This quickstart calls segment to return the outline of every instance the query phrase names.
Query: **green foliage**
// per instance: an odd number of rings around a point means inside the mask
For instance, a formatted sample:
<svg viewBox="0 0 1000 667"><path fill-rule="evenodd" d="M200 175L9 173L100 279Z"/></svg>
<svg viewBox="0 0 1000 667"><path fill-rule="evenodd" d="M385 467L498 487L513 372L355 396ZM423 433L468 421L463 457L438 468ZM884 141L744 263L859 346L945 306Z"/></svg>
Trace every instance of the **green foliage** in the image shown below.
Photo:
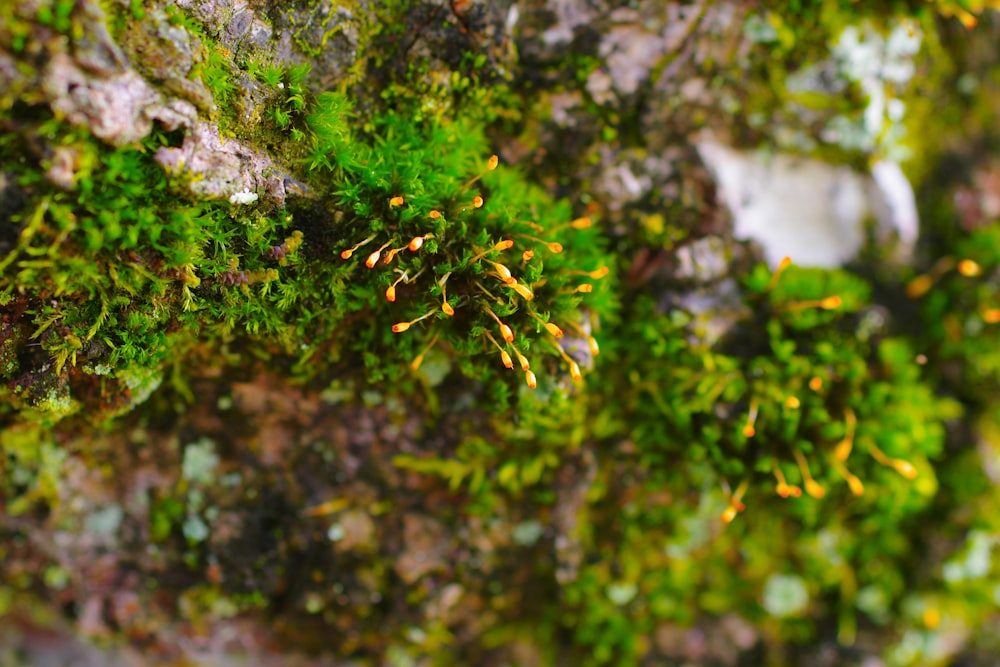
<svg viewBox="0 0 1000 667"><path fill-rule="evenodd" d="M370 356L373 351L394 346L412 357L417 368L427 348L437 343L459 356L508 354L511 359L535 359L533 367L538 374L564 362L575 376L577 364L557 337L589 338L590 324L609 308L608 291L602 278L609 270L590 219L579 219L573 227L567 205L556 203L512 169L487 165L487 144L478 128L463 121L414 123L408 114L397 113L374 118L368 130L370 144L351 140L345 126L344 99L330 94L319 97L317 110L309 119L316 143L309 167L338 176L329 192L334 206L343 214L337 225L341 241L328 250L333 266L330 280L351 285L341 304L346 311L372 310L372 326L356 332L350 346L370 355L366 362L372 380L397 380L400 372ZM502 380L502 372L485 363L463 368L466 373L489 384ZM584 295L590 307L583 311Z"/></svg>

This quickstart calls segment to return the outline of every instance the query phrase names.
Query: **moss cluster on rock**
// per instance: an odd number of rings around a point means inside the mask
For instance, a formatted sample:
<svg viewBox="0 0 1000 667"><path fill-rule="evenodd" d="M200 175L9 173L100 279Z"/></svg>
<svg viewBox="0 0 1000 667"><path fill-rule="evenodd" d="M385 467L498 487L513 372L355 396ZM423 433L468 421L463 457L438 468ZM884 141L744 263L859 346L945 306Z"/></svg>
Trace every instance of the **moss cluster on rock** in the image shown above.
<svg viewBox="0 0 1000 667"><path fill-rule="evenodd" d="M15 626L44 606L62 609L82 636L174 659L201 659L214 650L264 652L270 647L359 664L660 664L689 658L728 665L755 655L770 665L810 660L830 641L840 656L867 650L893 665L944 664L958 636L969 654L988 652L997 578L995 390L1000 369L996 165L983 158L971 175L945 175L947 162L996 144L983 108L995 109L997 64L977 51L996 31L982 3L757 3L643 3L628 9L597 3L302 3L248 7L213 3L23 2L0 8L0 508L0 609ZM900 159L917 181L924 227L913 266L883 263L877 247L843 268L768 267L755 245L734 238L732 219L695 146L708 130L737 146L796 152L861 169L880 159ZM940 85L962 72L967 77L934 128L921 85ZM857 75L850 58L877 50L883 73ZM250 627L261 631L239 648L211 640ZM963 143L948 133L955 117L977 119ZM715 640L699 654L690 643L706 632Z"/></svg>

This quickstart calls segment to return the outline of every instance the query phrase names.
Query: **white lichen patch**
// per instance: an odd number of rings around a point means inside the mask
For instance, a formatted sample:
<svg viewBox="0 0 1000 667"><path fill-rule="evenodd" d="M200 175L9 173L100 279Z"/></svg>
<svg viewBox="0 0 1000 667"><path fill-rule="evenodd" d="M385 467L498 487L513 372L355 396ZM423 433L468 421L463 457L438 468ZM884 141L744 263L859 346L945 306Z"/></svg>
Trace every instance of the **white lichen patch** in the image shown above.
<svg viewBox="0 0 1000 667"><path fill-rule="evenodd" d="M182 467L182 478L190 482L207 485L212 483L215 479L215 470L221 460L215 450L215 444L207 438L203 438L185 447Z"/></svg>
<svg viewBox="0 0 1000 667"><path fill-rule="evenodd" d="M256 193L245 190L244 191L233 193L229 198L229 204L240 205L253 203L257 201L259 197Z"/></svg>

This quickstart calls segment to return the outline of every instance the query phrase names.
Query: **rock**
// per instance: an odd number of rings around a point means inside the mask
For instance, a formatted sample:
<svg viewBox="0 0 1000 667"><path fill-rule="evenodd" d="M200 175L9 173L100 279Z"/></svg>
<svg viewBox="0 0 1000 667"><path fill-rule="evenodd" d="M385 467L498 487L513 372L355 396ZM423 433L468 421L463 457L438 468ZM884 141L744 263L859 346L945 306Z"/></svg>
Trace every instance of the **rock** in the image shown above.
<svg viewBox="0 0 1000 667"><path fill-rule="evenodd" d="M916 216L912 190L896 164L880 163L871 176L860 174L848 168L826 164L816 160L784 154L768 155L736 150L711 140L698 143L699 152L716 179L724 200L734 217L734 237L739 240L753 240L761 244L767 262L775 268L786 255L799 265L831 268L840 266L854 259L863 247L865 236L864 223L869 216L878 215L880 234L887 239L894 235L900 242L898 257L907 257L916 239Z"/></svg>
<svg viewBox="0 0 1000 667"><path fill-rule="evenodd" d="M239 193L255 193L266 196L270 204L281 207L285 199L284 180L269 156L255 151L238 141L222 139L215 124L199 121L192 128L180 148L161 147L153 157L156 161L169 170L188 179L187 187L195 197L213 200L228 200Z"/></svg>
<svg viewBox="0 0 1000 667"><path fill-rule="evenodd" d="M444 556L447 541L447 532L443 524L430 517L414 513L407 513L403 518L403 538L405 550L397 559L394 565L395 571L406 584L413 585L424 575L447 566Z"/></svg>

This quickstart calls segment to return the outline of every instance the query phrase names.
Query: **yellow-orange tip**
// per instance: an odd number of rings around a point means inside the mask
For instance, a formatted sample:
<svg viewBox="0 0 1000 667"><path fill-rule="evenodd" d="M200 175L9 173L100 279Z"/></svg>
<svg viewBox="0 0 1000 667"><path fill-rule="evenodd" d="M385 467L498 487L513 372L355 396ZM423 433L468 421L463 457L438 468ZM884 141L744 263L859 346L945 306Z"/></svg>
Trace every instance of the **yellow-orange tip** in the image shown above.
<svg viewBox="0 0 1000 667"><path fill-rule="evenodd" d="M381 251L375 251L369 255L365 263L366 267L370 269L374 267L377 263L381 255Z"/></svg>
<svg viewBox="0 0 1000 667"><path fill-rule="evenodd" d="M722 514L720 518L724 523L729 524L734 520L737 515L738 509L734 506L730 504Z"/></svg>
<svg viewBox="0 0 1000 667"><path fill-rule="evenodd" d="M579 367L575 362L571 361L569 364L571 377L577 382L582 381L582 374Z"/></svg>
<svg viewBox="0 0 1000 667"><path fill-rule="evenodd" d="M514 241L511 239L505 239L495 244L494 249L499 251L506 250L514 246Z"/></svg>
<svg viewBox="0 0 1000 667"><path fill-rule="evenodd" d="M525 250L522 254L522 259L525 263L526 262L533 258L535 254L533 250Z"/></svg>
<svg viewBox="0 0 1000 667"><path fill-rule="evenodd" d="M788 396L785 401L785 405L790 409L798 409L801 405L800 401L797 397L793 396Z"/></svg>
<svg viewBox="0 0 1000 667"><path fill-rule="evenodd" d="M825 489L813 480L810 479L805 481L805 492L814 498L819 499L824 497L826 492Z"/></svg>
<svg viewBox="0 0 1000 667"><path fill-rule="evenodd" d="M598 356L600 353L600 349L598 343L594 337L588 336L587 339L588 345L592 356Z"/></svg>
<svg viewBox="0 0 1000 667"><path fill-rule="evenodd" d="M557 254L563 252L563 247L560 243L556 242L552 242L546 244L550 251Z"/></svg>
<svg viewBox="0 0 1000 667"><path fill-rule="evenodd" d="M809 380L809 388L815 392L819 392L822 388L823 384L823 380L819 376L815 376Z"/></svg>
<svg viewBox="0 0 1000 667"><path fill-rule="evenodd" d="M508 369L513 369L513 362L509 354L505 351L501 349L501 359L504 366Z"/></svg>
<svg viewBox="0 0 1000 667"><path fill-rule="evenodd" d="M408 245L408 249L412 252L417 252L422 246L424 242L424 237L420 236L412 238Z"/></svg>
<svg viewBox="0 0 1000 667"><path fill-rule="evenodd" d="M531 301L533 298L533 292L526 286L522 284L516 282L509 286L516 291L523 298L528 301Z"/></svg>
<svg viewBox="0 0 1000 667"><path fill-rule="evenodd" d="M505 342L512 343L514 339L514 335L511 328L505 324L500 324L500 331L501 335Z"/></svg>
<svg viewBox="0 0 1000 667"><path fill-rule="evenodd" d="M959 262L957 266L958 271L964 276L969 277L974 277L981 274L981 267L975 261L968 259L964 259Z"/></svg>
<svg viewBox="0 0 1000 667"><path fill-rule="evenodd" d="M544 324L545 329L553 336L557 338L561 338L564 334L560 327L550 322Z"/></svg>
<svg viewBox="0 0 1000 667"><path fill-rule="evenodd" d="M842 304L842 300L840 296L835 295L833 296L827 297L821 300L820 304L822 308L827 309L834 309L839 308Z"/></svg>
<svg viewBox="0 0 1000 667"><path fill-rule="evenodd" d="M441 214L439 211L435 210L431 210L429 213L429 217L432 219L437 219L441 218Z"/></svg>
<svg viewBox="0 0 1000 667"><path fill-rule="evenodd" d="M907 461L899 459L894 459L892 462L892 466L900 475L909 480L913 479L918 475L916 468Z"/></svg>
<svg viewBox="0 0 1000 667"><path fill-rule="evenodd" d="M446 315L450 316L454 316L454 310L452 306L446 301L442 302L442 310Z"/></svg>
<svg viewBox="0 0 1000 667"><path fill-rule="evenodd" d="M576 229L585 229L590 227L592 223L591 219L588 217L583 217L573 220L569 225Z"/></svg>
<svg viewBox="0 0 1000 667"><path fill-rule="evenodd" d="M755 436L755 428L751 425L747 424L742 430L743 435L748 438L751 438Z"/></svg>
<svg viewBox="0 0 1000 667"><path fill-rule="evenodd" d="M348 249L343 251L340 253L341 258L345 260L350 258L353 254L354 251L352 249Z"/></svg>
<svg viewBox="0 0 1000 667"><path fill-rule="evenodd" d="M537 380L535 374L529 370L525 372L526 383L530 389L535 389L537 386Z"/></svg>
<svg viewBox="0 0 1000 667"><path fill-rule="evenodd" d="M487 171L491 171L495 169L498 165L499 160L498 156L494 154L489 159L487 165Z"/></svg>
<svg viewBox="0 0 1000 667"><path fill-rule="evenodd" d="M385 295L388 301L391 302L395 302L396 298L396 291L395 286L391 285L386 289Z"/></svg>
<svg viewBox="0 0 1000 667"><path fill-rule="evenodd" d="M404 198L401 196L395 196L390 199L389 203L391 207L395 207L402 206L404 202Z"/></svg>
<svg viewBox="0 0 1000 667"><path fill-rule="evenodd" d="M392 332L397 333L403 332L410 328L411 323L407 322L400 322L392 326Z"/></svg>
<svg viewBox="0 0 1000 667"><path fill-rule="evenodd" d="M480 196L478 195L473 198L473 206L476 208L481 208L484 203L484 199Z"/></svg>

